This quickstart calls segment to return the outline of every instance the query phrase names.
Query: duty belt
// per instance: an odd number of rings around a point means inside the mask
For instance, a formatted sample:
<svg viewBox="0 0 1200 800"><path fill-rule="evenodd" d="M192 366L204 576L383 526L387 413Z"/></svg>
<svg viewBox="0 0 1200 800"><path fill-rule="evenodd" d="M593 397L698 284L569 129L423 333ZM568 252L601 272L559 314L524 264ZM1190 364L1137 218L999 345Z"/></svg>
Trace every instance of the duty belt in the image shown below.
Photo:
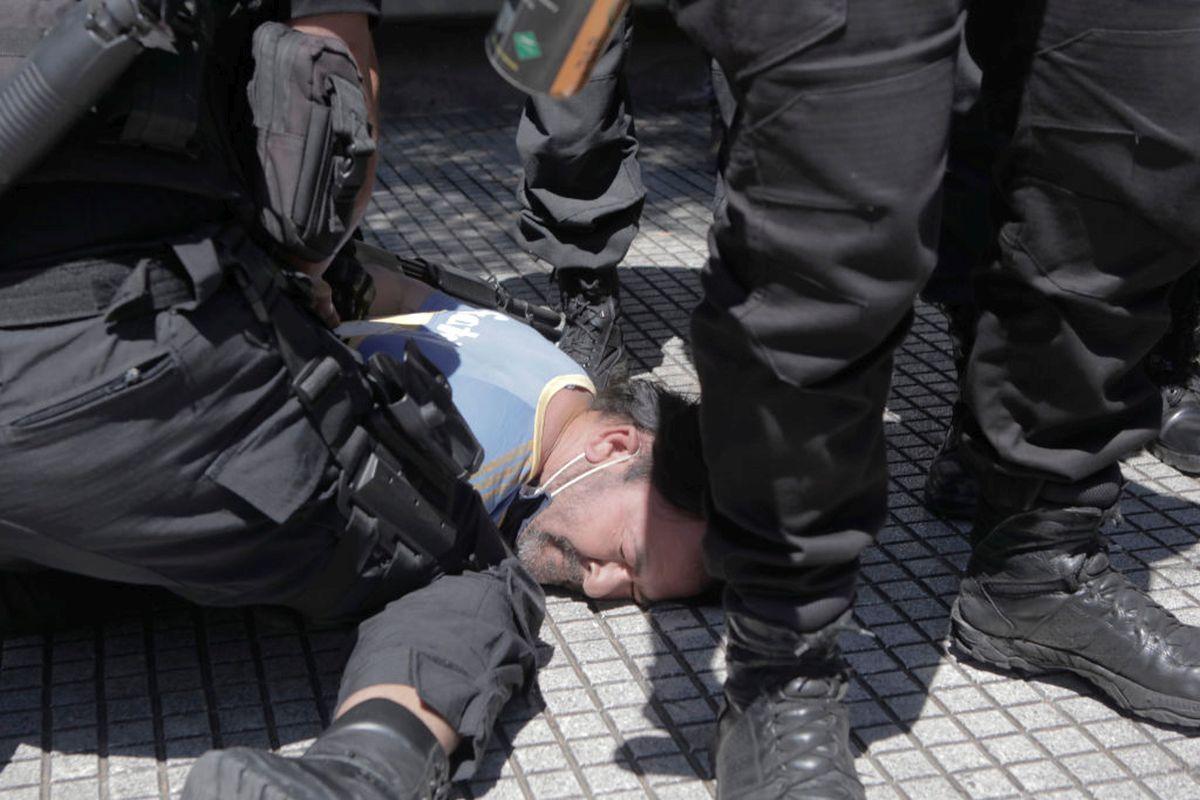
<svg viewBox="0 0 1200 800"><path fill-rule="evenodd" d="M0 268L0 327L20 327L53 324L105 314L112 319L160 311L193 298L193 288L184 270L171 259L148 256L126 263L94 258L26 269Z"/></svg>

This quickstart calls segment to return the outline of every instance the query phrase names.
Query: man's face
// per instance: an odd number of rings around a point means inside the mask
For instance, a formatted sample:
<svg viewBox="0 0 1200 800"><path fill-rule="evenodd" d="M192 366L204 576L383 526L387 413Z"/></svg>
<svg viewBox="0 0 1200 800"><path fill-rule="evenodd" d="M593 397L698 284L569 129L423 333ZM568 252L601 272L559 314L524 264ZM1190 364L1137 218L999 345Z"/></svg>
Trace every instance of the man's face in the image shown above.
<svg viewBox="0 0 1200 800"><path fill-rule="evenodd" d="M689 597L701 593L710 581L703 568L701 549L704 521L672 507L651 485L648 476L625 481L628 464L590 476L560 493L523 530L517 540L518 555L535 579L544 584L561 586L597 599L632 599L643 604L663 599Z"/></svg>

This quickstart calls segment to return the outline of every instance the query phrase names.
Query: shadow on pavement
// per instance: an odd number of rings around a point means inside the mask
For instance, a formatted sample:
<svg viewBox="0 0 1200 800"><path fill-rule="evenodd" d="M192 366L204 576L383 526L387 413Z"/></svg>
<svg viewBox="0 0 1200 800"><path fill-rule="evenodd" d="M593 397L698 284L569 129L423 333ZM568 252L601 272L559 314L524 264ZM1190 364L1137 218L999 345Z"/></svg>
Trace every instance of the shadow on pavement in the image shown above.
<svg viewBox="0 0 1200 800"><path fill-rule="evenodd" d="M875 632L878 638L843 635L841 643L855 674L846 701L850 709L855 753L860 755L875 742L912 731L931 695L946 687L951 665L1014 679L1023 677L979 664L944 644L949 627L949 612L968 549L965 527L938 522L909 525L892 521L878 543L864 554L864 577L855 616L856 624ZM664 643L653 663L643 672L651 690L642 711L654 730L630 735L612 757L623 768L640 775L678 775L712 780L710 760L720 705L722 655L718 645L705 641L705 635L720 635L720 608L668 604L646 611L653 631ZM1114 565L1142 590L1148 589L1148 561L1128 555L1120 541L1137 532L1126 526L1106 528ZM1111 702L1085 681L1065 672L1025 677L1025 680L1088 697L1116 710ZM941 562L942 569L928 570L910 549L910 570L903 558L880 557L888 545L897 545L906 531L914 542L927 541L929 559ZM1151 506L1175 500L1134 483L1126 494ZM683 752L683 759L654 757L664 748L665 731ZM1196 735L1195 731L1138 719L1158 729ZM955 539L958 545L948 554L943 539ZM1175 552L1164 550L1159 557L1172 558Z"/></svg>

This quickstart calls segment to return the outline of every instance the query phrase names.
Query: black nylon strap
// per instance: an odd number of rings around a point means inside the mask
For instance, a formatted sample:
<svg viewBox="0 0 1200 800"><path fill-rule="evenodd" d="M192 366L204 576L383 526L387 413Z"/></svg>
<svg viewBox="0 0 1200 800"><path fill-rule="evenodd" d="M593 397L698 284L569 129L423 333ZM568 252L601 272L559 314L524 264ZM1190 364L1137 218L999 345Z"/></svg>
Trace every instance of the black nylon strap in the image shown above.
<svg viewBox="0 0 1200 800"><path fill-rule="evenodd" d="M126 264L105 260L85 260L26 270L0 269L0 327L17 327L53 324L118 311L111 307L117 302L123 315L147 313L168 308L192 298L192 287L183 270L165 259L149 258ZM130 284L138 275L144 275L144 285Z"/></svg>

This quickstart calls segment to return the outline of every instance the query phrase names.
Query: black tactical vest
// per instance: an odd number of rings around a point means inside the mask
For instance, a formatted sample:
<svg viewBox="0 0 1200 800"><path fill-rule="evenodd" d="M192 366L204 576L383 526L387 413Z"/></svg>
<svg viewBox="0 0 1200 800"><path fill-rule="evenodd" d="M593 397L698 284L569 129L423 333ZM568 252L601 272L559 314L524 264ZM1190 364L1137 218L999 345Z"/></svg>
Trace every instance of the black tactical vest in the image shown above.
<svg viewBox="0 0 1200 800"><path fill-rule="evenodd" d="M103 100L74 128L68 138L22 179L22 184L70 183L102 183L157 187L230 202L242 196L242 181L232 149L232 127L246 117L243 77L240 92L237 72L244 68L256 14L235 0L196 0L187 3L184 29L177 33L178 54L145 50ZM0 80L12 72L23 57L76 0L5 0L0 3Z"/></svg>

